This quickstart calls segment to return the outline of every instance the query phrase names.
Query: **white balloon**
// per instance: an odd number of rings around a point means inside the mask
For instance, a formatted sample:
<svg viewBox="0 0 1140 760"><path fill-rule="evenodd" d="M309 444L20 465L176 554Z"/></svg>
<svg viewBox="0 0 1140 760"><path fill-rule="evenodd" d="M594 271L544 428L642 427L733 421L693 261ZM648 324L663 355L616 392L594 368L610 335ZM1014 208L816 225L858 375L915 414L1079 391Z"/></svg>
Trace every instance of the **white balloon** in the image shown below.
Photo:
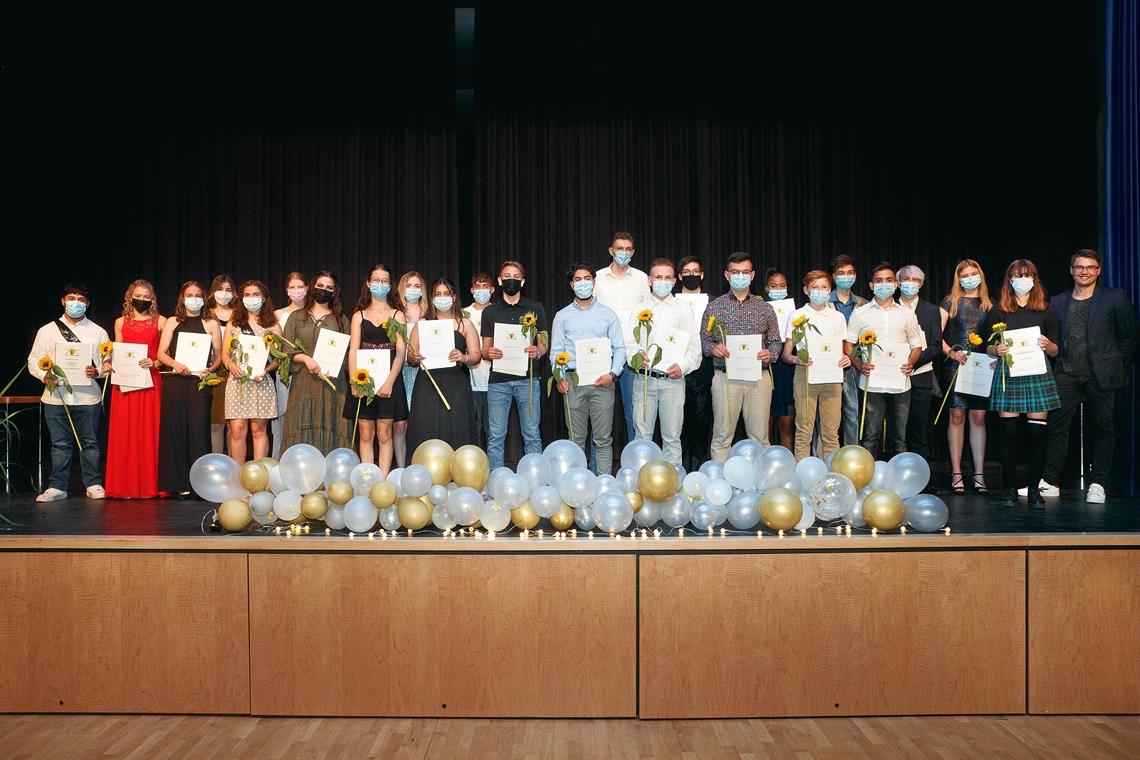
<svg viewBox="0 0 1140 760"><path fill-rule="evenodd" d="M639 525L643 527L650 527L656 524L660 519L665 502L656 502L648 500L644 500L641 508L637 511L633 513L633 520Z"/></svg>
<svg viewBox="0 0 1140 760"><path fill-rule="evenodd" d="M276 515L272 512L267 513L263 515L264 514L252 513L253 520L259 524L264 526L273 524L277 519Z"/></svg>
<svg viewBox="0 0 1140 760"><path fill-rule="evenodd" d="M732 487L747 491L755 486L753 463L744 456L735 456L729 458L724 464L724 478Z"/></svg>
<svg viewBox="0 0 1140 760"><path fill-rule="evenodd" d="M267 491L261 491L251 495L250 500L250 508L254 515L268 515L273 509L275 498L275 494Z"/></svg>
<svg viewBox="0 0 1140 760"><path fill-rule="evenodd" d="M484 501L481 494L473 488L467 487L460 487L449 494L446 506L449 516L457 523L464 526L469 526L478 521L483 510Z"/></svg>
<svg viewBox="0 0 1140 760"><path fill-rule="evenodd" d="M727 506L728 519L735 529L748 530L752 528L760 521L759 506L761 495L758 491L748 491L735 495Z"/></svg>
<svg viewBox="0 0 1140 760"><path fill-rule="evenodd" d="M382 472L377 465L369 463L363 463L354 467L350 472L349 481L353 488L356 495L363 496L367 496L373 486L384 480Z"/></svg>
<svg viewBox="0 0 1140 760"><path fill-rule="evenodd" d="M857 492L851 480L840 473L830 472L814 484L804 495L802 501L819 518L825 521L830 521L843 517L851 512L857 500Z"/></svg>
<svg viewBox="0 0 1140 760"><path fill-rule="evenodd" d="M597 476L598 493L613 492L622 492L620 485L616 477L608 473Z"/></svg>
<svg viewBox="0 0 1140 760"><path fill-rule="evenodd" d="M704 497L712 506L722 506L727 504L733 496L732 487L724 480L710 480L704 490Z"/></svg>
<svg viewBox="0 0 1140 760"><path fill-rule="evenodd" d="M631 468L622 467L618 472L616 478L619 488L622 493L633 493L638 491L638 470Z"/></svg>
<svg viewBox="0 0 1140 760"><path fill-rule="evenodd" d="M844 516L844 522L855 527L866 527L866 523L862 513L863 500L872 492L868 489L864 489L857 494L854 506L848 514Z"/></svg>
<svg viewBox="0 0 1140 760"><path fill-rule="evenodd" d="M348 481L350 473L354 467L360 464L360 459L356 451L346 448L336 448L325 457L326 468L325 473L325 482L330 483L338 481Z"/></svg>
<svg viewBox="0 0 1140 760"><path fill-rule="evenodd" d="M880 460L875 462L875 466L874 473L870 482L867 487L870 490L881 490L894 491L895 481L893 470L890 463Z"/></svg>
<svg viewBox="0 0 1140 760"><path fill-rule="evenodd" d="M773 487L780 486L788 481L795 471L796 463L794 456L790 451L782 446L769 446L761 452L755 463L755 487L761 491L765 491Z"/></svg>
<svg viewBox="0 0 1140 760"><path fill-rule="evenodd" d="M275 495L288 490L281 477L280 467L275 465L269 468L269 490Z"/></svg>
<svg viewBox="0 0 1140 760"><path fill-rule="evenodd" d="M672 528L678 528L684 526L689 522L691 510L691 504L688 498L681 494L675 494L673 497L665 502L661 515L661 519Z"/></svg>
<svg viewBox="0 0 1140 760"><path fill-rule="evenodd" d="M330 501L328 504L324 518L325 526L333 530L343 530L345 527L343 516L343 507Z"/></svg>
<svg viewBox="0 0 1140 760"><path fill-rule="evenodd" d="M511 473L500 477L492 490L492 494L496 501L509 509L514 509L526 502L529 497L529 487L524 477Z"/></svg>
<svg viewBox="0 0 1140 760"><path fill-rule="evenodd" d="M593 516L593 506L574 510L575 524L579 530L588 531L593 529L596 525Z"/></svg>
<svg viewBox="0 0 1140 760"><path fill-rule="evenodd" d="M705 488L709 482L709 478L703 473L698 471L687 474L682 482L682 488L687 495L693 498L701 498Z"/></svg>
<svg viewBox="0 0 1140 760"><path fill-rule="evenodd" d="M496 485L500 479L508 475L514 474L510 467L502 466L491 471L488 477L487 482L484 488L484 492L489 495L493 494Z"/></svg>
<svg viewBox="0 0 1140 760"><path fill-rule="evenodd" d="M797 473L793 472L792 476L787 483L783 484L783 487L788 489L801 496L805 490Z"/></svg>
<svg viewBox="0 0 1140 760"><path fill-rule="evenodd" d="M699 471L711 480L723 479L723 464L716 460L708 460L700 466Z"/></svg>
<svg viewBox="0 0 1140 760"><path fill-rule="evenodd" d="M511 511L496 502L492 501L484 503L480 519L482 526L489 531L501 532L511 524Z"/></svg>
<svg viewBox="0 0 1140 760"><path fill-rule="evenodd" d="M203 500L216 503L220 503L232 498L244 498L249 492L241 486L239 479L240 467L233 459L226 455L210 453L199 457L191 467L189 478L192 489Z"/></svg>
<svg viewBox="0 0 1140 760"><path fill-rule="evenodd" d="M690 515L690 521L695 529L704 532L709 528L720 524L724 518L717 519L720 514L718 510L724 509L710 505L707 501L700 500L692 504Z"/></svg>
<svg viewBox="0 0 1140 760"><path fill-rule="evenodd" d="M889 465L894 478L894 490L897 495L904 500L917 495L927 486L930 476L930 470L928 462L919 455L913 452L901 452L891 459Z"/></svg>
<svg viewBox="0 0 1140 760"><path fill-rule="evenodd" d="M457 523L451 517L446 507L436 505L432 511L432 521L435 527L441 530L448 530L456 526Z"/></svg>
<svg viewBox="0 0 1140 760"><path fill-rule="evenodd" d="M598 497L590 511L591 515L599 529L607 533L620 533L628 528L633 518L633 509L623 495L612 493L606 493Z"/></svg>
<svg viewBox="0 0 1140 760"><path fill-rule="evenodd" d="M741 456L747 459L750 463L754 463L764 448L763 444L750 438L744 438L733 445L730 449L729 454L729 458L736 456Z"/></svg>
<svg viewBox="0 0 1140 760"><path fill-rule="evenodd" d="M281 455L280 462L281 478L287 488L298 493L310 493L318 490L325 478L325 458L316 447L303 443L293 445Z"/></svg>
<svg viewBox="0 0 1140 760"><path fill-rule="evenodd" d="M394 505L381 510L379 514L381 525L385 530L398 530L402 527L399 519L397 506Z"/></svg>
<svg viewBox="0 0 1140 760"><path fill-rule="evenodd" d="M533 490L530 496L530 502L532 511L540 518L550 518L561 508L561 500L558 490L552 486L543 485Z"/></svg>
<svg viewBox="0 0 1140 760"><path fill-rule="evenodd" d="M799 477L802 485L805 489L809 489L821 478L828 473L828 465L821 459L813 456L809 456L798 462L795 469L796 473Z"/></svg>
<svg viewBox="0 0 1140 760"><path fill-rule="evenodd" d="M794 528L796 530L803 530L809 528L814 524L816 517L811 507L805 499L801 498L801 502L803 509L801 518Z"/></svg>
<svg viewBox="0 0 1140 760"><path fill-rule="evenodd" d="M598 492L596 476L586 468L573 468L562 475L558 485L558 492L561 499L571 507L576 508L589 506L594 500Z"/></svg>
<svg viewBox="0 0 1140 760"><path fill-rule="evenodd" d="M403 491L402 484L402 476L405 470L404 468L396 468L391 470L385 480L392 485L396 490L398 498L408 495Z"/></svg>
<svg viewBox="0 0 1140 760"><path fill-rule="evenodd" d="M550 469L549 479L546 484L555 485L565 472L575 467L587 467L587 460L584 451L574 442L564 439L552 441L544 450L543 455L547 462Z"/></svg>
<svg viewBox="0 0 1140 760"><path fill-rule="evenodd" d="M429 500L433 506L437 507L445 505L450 491L444 485L433 485L429 490L427 495Z"/></svg>
<svg viewBox="0 0 1140 760"><path fill-rule="evenodd" d="M405 468L401 478L401 484L406 496L418 498L427 494L433 484L431 472L424 465L412 464Z"/></svg>
<svg viewBox="0 0 1140 760"><path fill-rule="evenodd" d="M516 470L518 475L522 476L527 482L529 487L532 491L538 487L548 485L550 478L550 466L545 457L539 453L525 454L519 461Z"/></svg>
<svg viewBox="0 0 1140 760"><path fill-rule="evenodd" d="M301 512L301 504L302 494L292 491L285 491L274 497L273 511L279 519L289 522L300 516Z"/></svg>
<svg viewBox="0 0 1140 760"><path fill-rule="evenodd" d="M660 447L650 439L634 439L626 444L621 453L620 462L622 468L630 468L639 472L644 465L652 461L663 459L663 453Z"/></svg>
<svg viewBox="0 0 1140 760"><path fill-rule="evenodd" d="M376 524L378 516L376 508L367 496L359 495L349 500L343 507L343 520L346 528L350 531L357 533L365 533L371 531Z"/></svg>

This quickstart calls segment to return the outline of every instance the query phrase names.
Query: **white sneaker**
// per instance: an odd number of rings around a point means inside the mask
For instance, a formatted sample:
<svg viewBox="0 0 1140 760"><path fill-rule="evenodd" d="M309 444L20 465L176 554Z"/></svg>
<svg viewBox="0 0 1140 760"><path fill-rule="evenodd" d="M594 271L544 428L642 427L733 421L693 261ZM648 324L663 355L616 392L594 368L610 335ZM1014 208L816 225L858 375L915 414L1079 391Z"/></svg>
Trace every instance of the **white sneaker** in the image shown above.
<svg viewBox="0 0 1140 760"><path fill-rule="evenodd" d="M66 499L68 495L67 492L53 487L50 487L36 497L36 502L48 502Z"/></svg>
<svg viewBox="0 0 1140 760"><path fill-rule="evenodd" d="M99 485L92 485L86 489L86 494L87 498L97 500L105 498L105 491L103 486Z"/></svg>
<svg viewBox="0 0 1140 760"><path fill-rule="evenodd" d="M1103 504L1106 499L1106 494L1104 489L1099 483L1092 483L1089 487L1086 496L1086 501L1089 503Z"/></svg>
<svg viewBox="0 0 1140 760"><path fill-rule="evenodd" d="M1060 497L1060 491L1058 486L1049 484L1048 482L1043 479L1039 481L1038 489L1042 496L1051 497ZM1019 496L1028 496L1028 487L1021 487L1017 492Z"/></svg>

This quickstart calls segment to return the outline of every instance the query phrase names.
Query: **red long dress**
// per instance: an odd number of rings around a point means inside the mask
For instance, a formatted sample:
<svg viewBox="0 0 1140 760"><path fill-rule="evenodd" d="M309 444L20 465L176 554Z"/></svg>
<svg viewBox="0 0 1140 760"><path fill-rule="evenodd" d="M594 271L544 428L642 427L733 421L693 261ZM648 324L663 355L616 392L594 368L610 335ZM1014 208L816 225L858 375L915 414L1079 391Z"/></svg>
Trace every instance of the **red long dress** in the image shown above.
<svg viewBox="0 0 1140 760"><path fill-rule="evenodd" d="M122 393L119 386L111 388L111 406L107 450L107 460L105 484L106 496L110 498L154 498L160 495L157 483L161 396L161 379L157 364L150 370L154 387ZM146 344L148 357L157 362L157 353L160 337L157 321L127 319L123 321L122 334L123 342Z"/></svg>

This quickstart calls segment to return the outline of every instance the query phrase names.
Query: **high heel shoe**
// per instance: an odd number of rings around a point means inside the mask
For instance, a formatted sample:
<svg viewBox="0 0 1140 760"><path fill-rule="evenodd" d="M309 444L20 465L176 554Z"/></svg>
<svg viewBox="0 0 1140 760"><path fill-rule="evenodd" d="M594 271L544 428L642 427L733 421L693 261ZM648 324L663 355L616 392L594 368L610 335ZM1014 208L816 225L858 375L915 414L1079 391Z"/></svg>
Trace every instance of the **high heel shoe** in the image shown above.
<svg viewBox="0 0 1140 760"><path fill-rule="evenodd" d="M951 482L950 486L953 493L960 495L965 493L965 486L963 476L961 472L951 473Z"/></svg>
<svg viewBox="0 0 1140 760"><path fill-rule="evenodd" d="M984 495L989 493L989 492L984 480L984 475L980 473L976 473L972 475L974 493Z"/></svg>

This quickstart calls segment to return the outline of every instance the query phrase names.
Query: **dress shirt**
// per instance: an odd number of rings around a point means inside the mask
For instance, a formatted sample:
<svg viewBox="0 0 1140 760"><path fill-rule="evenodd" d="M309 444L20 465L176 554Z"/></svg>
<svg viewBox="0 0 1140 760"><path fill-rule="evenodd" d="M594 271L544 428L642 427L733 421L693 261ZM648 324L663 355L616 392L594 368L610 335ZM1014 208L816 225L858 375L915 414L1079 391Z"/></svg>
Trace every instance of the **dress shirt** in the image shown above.
<svg viewBox="0 0 1140 760"><path fill-rule="evenodd" d="M615 375L620 375L625 362L626 356L622 326L615 312L593 298L587 307L581 307L576 299L555 314L551 334L550 362L553 367L557 354L565 352L570 355L569 369L576 369L575 340L609 338L612 352L611 363L611 372Z"/></svg>
<svg viewBox="0 0 1140 760"><path fill-rule="evenodd" d="M860 334L869 329L875 332L877 341L895 343L906 343L911 349L923 347L925 339L914 312L892 299L883 304L874 299L866 304L855 309L848 324L846 341L857 346ZM873 393L901 393L910 390L910 377L906 376L903 390L883 389L872 385L868 390ZM859 373L859 389L866 388L867 376ZM873 351L867 361L874 365L875 359Z"/></svg>
<svg viewBox="0 0 1140 760"><path fill-rule="evenodd" d="M657 342L653 334L659 324L684 332L689 336L682 361L677 364L684 375L698 368L702 360L697 323L689 304L676 298L671 294L662 299L652 296L638 305L634 311L634 318L645 309L652 311L654 331L646 341L646 335L642 334L641 346L631 346L627 352L630 360L648 343ZM663 362L652 369L663 373L669 368Z"/></svg>
<svg viewBox="0 0 1140 760"><path fill-rule="evenodd" d="M29 374L41 382L46 373L38 368L38 362L43 356L48 356L55 360L56 345L68 343L54 321L39 328L27 360ZM89 319L85 318L74 324L68 321L67 316L61 316L60 321L64 322L81 342L92 344L92 361L98 372L98 376L102 376L102 361L98 354L98 345L109 340L108 332ZM45 385L41 400L44 404L62 405L65 399L68 405L91 405L101 403L101 389L97 383L93 382L84 388L78 388L70 395L61 386L58 391L49 393Z"/></svg>
<svg viewBox="0 0 1140 760"><path fill-rule="evenodd" d="M719 332L708 332L707 327L710 316L714 316L727 335L737 335L760 334L764 336L764 349L771 353L773 361L778 358L784 344L780 336L778 318L772 306L757 295L749 295L742 301L730 291L711 301L706 308L700 324L700 331L703 356L713 356L712 349L714 345L721 343ZM725 367L724 358L714 357L714 368L723 371Z"/></svg>
<svg viewBox="0 0 1140 760"><path fill-rule="evenodd" d="M615 275L609 266L595 272L594 296L600 303L621 314L631 313L640 303L648 299L651 294L648 277L644 272L630 266L622 276Z"/></svg>
<svg viewBox="0 0 1140 760"><path fill-rule="evenodd" d="M847 322L842 313L834 308L834 304L828 303L823 309L817 310L809 303L793 311L789 316L789 339L792 328L792 323L800 316L806 316L809 323L817 327L822 337L833 336L843 339L847 332ZM805 339L798 344L793 345L794 350L806 349L807 334L805 331Z"/></svg>

